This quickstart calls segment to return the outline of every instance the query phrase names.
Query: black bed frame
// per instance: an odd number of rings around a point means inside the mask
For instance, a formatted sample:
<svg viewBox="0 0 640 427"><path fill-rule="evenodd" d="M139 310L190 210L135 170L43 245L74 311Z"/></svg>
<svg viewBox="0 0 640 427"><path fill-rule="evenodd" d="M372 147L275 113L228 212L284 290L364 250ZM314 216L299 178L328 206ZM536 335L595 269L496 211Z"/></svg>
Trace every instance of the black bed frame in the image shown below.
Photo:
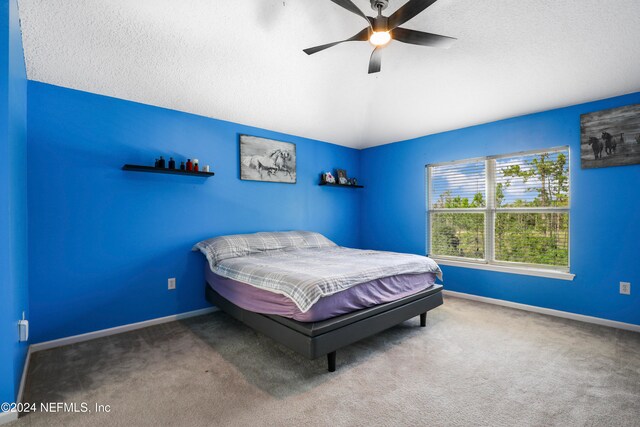
<svg viewBox="0 0 640 427"><path fill-rule="evenodd" d="M280 316L256 313L239 307L222 297L207 284L205 293L208 301L239 321L310 359L314 359L326 354L328 362L328 372L334 372L336 365L336 350L387 329L419 315L422 328L426 326L426 316L428 311L443 304L442 286L438 285L392 302L379 305L318 322L304 323Z"/></svg>

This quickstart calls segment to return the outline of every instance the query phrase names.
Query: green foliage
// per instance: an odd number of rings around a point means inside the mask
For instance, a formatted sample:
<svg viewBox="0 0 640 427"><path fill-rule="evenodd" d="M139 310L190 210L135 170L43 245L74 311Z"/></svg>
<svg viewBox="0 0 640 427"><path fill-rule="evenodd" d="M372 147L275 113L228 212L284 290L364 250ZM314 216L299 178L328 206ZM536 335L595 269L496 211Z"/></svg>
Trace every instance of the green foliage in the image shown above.
<svg viewBox="0 0 640 427"><path fill-rule="evenodd" d="M483 194L479 192L475 195L471 202L470 202L468 198L459 196L452 197L450 189L440 194L438 201L436 201L435 206L437 208L445 208L449 209L454 208L474 208L485 207L485 202Z"/></svg>
<svg viewBox="0 0 640 427"><path fill-rule="evenodd" d="M496 197L496 206L501 207L505 197L504 190L505 187L503 183L497 183L496 188L496 193L495 191Z"/></svg>
<svg viewBox="0 0 640 427"><path fill-rule="evenodd" d="M568 214L564 213L508 213L500 212L496 214L495 225L495 260L557 266L568 266Z"/></svg>
<svg viewBox="0 0 640 427"><path fill-rule="evenodd" d="M503 177L508 178L504 184L500 183L496 189L496 202L498 207L564 207L568 206L568 176L567 159L564 153L559 153L555 160L551 159L549 153L543 153L529 161L524 162L528 168L523 168L518 164L501 169ZM513 178L518 178L522 180L525 185L534 177L538 179L535 180L536 186L526 188L526 192L536 192L537 194L533 201L516 200L513 204L502 205L504 198L504 190L510 186ZM500 191L501 197L498 199L498 191Z"/></svg>
<svg viewBox="0 0 640 427"><path fill-rule="evenodd" d="M485 254L484 226L485 218L485 213L432 213L431 216L433 236L431 245L434 253L440 255L452 256L483 259Z"/></svg>

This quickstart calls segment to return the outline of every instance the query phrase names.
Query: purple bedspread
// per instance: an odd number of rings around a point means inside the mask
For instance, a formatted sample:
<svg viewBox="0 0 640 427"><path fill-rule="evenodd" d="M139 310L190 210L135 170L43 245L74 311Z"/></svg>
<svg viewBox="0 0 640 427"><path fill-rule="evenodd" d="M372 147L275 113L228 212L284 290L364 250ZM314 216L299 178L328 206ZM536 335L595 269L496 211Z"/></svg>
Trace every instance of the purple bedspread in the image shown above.
<svg viewBox="0 0 640 427"><path fill-rule="evenodd" d="M279 315L303 322L311 322L323 320L351 312L396 300L428 288L435 283L436 277L435 273L406 274L387 277L374 280L357 285L343 291L321 298L306 312L302 313L293 301L286 296L261 289L245 283L223 277L213 273L207 265L205 269L206 280L211 287L223 297L241 308L259 313Z"/></svg>

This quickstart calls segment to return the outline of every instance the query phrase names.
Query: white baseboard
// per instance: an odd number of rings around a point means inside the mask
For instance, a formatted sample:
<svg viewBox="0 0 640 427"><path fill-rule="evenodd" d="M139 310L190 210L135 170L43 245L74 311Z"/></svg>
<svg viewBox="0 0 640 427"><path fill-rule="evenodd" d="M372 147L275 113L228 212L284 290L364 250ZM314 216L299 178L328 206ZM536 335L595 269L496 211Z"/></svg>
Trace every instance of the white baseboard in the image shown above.
<svg viewBox="0 0 640 427"><path fill-rule="evenodd" d="M443 293L449 296L472 300L532 312L589 323L631 331L636 332L640 332L640 325L621 322L595 317L583 315L557 310L545 308L502 300L485 297L459 292L444 290Z"/></svg>
<svg viewBox="0 0 640 427"><path fill-rule="evenodd" d="M19 415L17 411L11 411L9 412L0 412L0 425L8 423L17 420Z"/></svg>
<svg viewBox="0 0 640 427"><path fill-rule="evenodd" d="M212 307L183 313L144 321L120 326L96 331L78 335L71 336L49 341L33 344L30 347L30 352L35 352L54 348L90 340L102 337L118 334L143 328L155 325L207 314L220 310L216 307Z"/></svg>

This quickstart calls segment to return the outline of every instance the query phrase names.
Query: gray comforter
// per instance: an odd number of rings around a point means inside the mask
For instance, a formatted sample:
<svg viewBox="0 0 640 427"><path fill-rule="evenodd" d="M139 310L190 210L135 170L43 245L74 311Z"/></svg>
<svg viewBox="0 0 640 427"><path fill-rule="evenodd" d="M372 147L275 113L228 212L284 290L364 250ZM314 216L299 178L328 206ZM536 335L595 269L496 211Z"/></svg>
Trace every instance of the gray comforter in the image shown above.
<svg viewBox="0 0 640 427"><path fill-rule="evenodd" d="M434 273L442 280L442 273L436 262L427 257L416 255L377 251L352 249L336 246L323 247L294 247L249 254L215 261L209 257L210 268L216 274L252 285L259 288L287 296L295 303L302 312L306 312L320 298L344 290L361 283L385 277L403 274Z"/></svg>

